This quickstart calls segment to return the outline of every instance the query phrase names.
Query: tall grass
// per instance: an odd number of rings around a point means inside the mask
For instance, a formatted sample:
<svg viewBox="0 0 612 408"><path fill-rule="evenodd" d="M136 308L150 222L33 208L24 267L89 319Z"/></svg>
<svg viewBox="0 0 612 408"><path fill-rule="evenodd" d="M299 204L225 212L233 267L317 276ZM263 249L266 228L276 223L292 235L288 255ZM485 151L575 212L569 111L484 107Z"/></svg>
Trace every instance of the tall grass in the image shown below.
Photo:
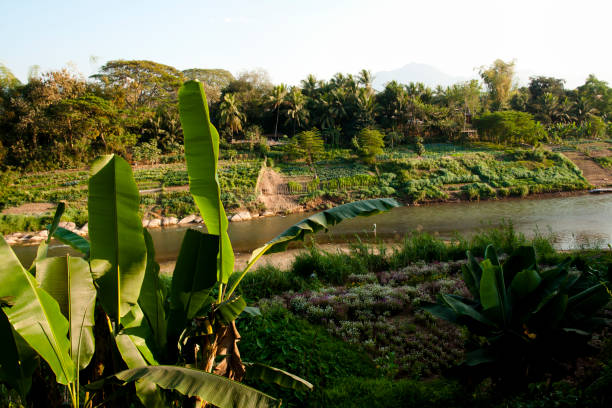
<svg viewBox="0 0 612 408"><path fill-rule="evenodd" d="M522 245L533 245L540 259L545 262L554 260L557 254L552 245L552 237L536 231L535 237L529 239L523 234L516 231L511 223L503 223L498 227L484 230L469 238L458 235L448 242L425 232L413 232L406 235L399 246L388 245L382 242L373 245L357 240L344 251L329 252L323 250L314 244L296 256L290 268L285 271L271 265L263 266L246 276L241 286L243 295L250 299L264 298L290 291L300 291L316 289L322 285L345 285L351 276L399 269L418 262L438 262L464 260L468 249L477 257L482 257L487 246L492 243L501 253L509 254Z"/></svg>

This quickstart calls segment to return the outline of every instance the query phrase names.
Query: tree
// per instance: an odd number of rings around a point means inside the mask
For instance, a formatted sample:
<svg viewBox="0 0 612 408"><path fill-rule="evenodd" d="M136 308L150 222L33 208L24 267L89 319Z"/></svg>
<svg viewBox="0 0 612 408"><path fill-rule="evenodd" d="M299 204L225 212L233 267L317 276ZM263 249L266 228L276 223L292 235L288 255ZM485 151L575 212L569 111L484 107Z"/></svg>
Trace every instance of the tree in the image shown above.
<svg viewBox="0 0 612 408"><path fill-rule="evenodd" d="M4 64L0 63L0 91L4 91L5 89L9 89L14 88L22 84L14 75Z"/></svg>
<svg viewBox="0 0 612 408"><path fill-rule="evenodd" d="M298 145L304 154L306 162L309 166L315 177L318 178L314 164L317 159L324 153L324 145L319 131L315 128L310 130L301 132L296 136Z"/></svg>
<svg viewBox="0 0 612 408"><path fill-rule="evenodd" d="M382 154L384 146L384 136L380 131L366 127L359 132L353 142L361 159L368 164L374 164L376 161L376 155Z"/></svg>
<svg viewBox="0 0 612 408"><path fill-rule="evenodd" d="M601 117L608 118L612 117L612 90L605 81L598 80L594 75L589 75L584 85L577 88L578 96L584 98L588 101L592 108L596 109Z"/></svg>
<svg viewBox="0 0 612 408"><path fill-rule="evenodd" d="M500 59L496 59L490 67L481 67L479 73L486 85L490 96L492 110L499 110L507 108L511 90L512 90L514 77L514 61L506 62Z"/></svg>
<svg viewBox="0 0 612 408"><path fill-rule="evenodd" d="M474 120L474 124L481 138L498 143L510 144L527 143L533 145L537 144L541 140L546 137L546 132L539 122L534 121L533 116L528 113L508 110L484 114Z"/></svg>
<svg viewBox="0 0 612 408"><path fill-rule="evenodd" d="M229 134L232 140L235 133L242 131L242 127L245 116L239 109L239 107L233 94L225 94L219 108L220 125L226 128L226 130Z"/></svg>
<svg viewBox="0 0 612 408"><path fill-rule="evenodd" d="M299 128L304 125L308 123L309 113L306 107L306 98L298 88L294 87L289 94L287 98L288 107L286 112L287 118L285 123L291 123L293 128L293 135L295 135L296 127Z"/></svg>
<svg viewBox="0 0 612 408"><path fill-rule="evenodd" d="M373 93L372 84L374 78L370 70L363 69L359 72L358 77L358 83L364 87L367 91L369 93Z"/></svg>
<svg viewBox="0 0 612 408"><path fill-rule="evenodd" d="M276 118L274 132L274 137L276 140L277 136L278 124L279 119L280 109L284 102L285 102L285 98L287 94L287 88L285 84L281 84L274 87L271 93L268 98L268 100L271 105L271 109L276 111Z"/></svg>
<svg viewBox="0 0 612 408"><path fill-rule="evenodd" d="M207 99L209 103L217 103L221 98L221 93L235 78L229 71L222 69L208 69L195 68L191 69L183 70L182 73L186 79L193 80L198 80L203 83L204 88L208 98Z"/></svg>
<svg viewBox="0 0 612 408"><path fill-rule="evenodd" d="M153 108L162 105L175 104L178 90L184 79L183 74L174 67L146 60L114 60L108 62L100 68L100 73L91 76L101 83L103 87L108 88L116 95L116 101L133 109L142 107Z"/></svg>

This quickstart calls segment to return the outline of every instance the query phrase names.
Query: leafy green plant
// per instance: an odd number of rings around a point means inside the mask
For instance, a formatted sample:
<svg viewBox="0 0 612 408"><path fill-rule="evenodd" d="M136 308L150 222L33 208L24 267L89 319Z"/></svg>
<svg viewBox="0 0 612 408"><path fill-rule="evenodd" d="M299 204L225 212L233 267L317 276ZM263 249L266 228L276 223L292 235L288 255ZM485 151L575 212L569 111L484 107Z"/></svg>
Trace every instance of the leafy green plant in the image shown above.
<svg viewBox="0 0 612 408"><path fill-rule="evenodd" d="M90 242L58 226L64 207L60 205L49 230L49 238L56 237L84 254L86 260L67 257L46 258L47 242L42 242L31 270L36 272L36 278L21 265L8 245L0 239L0 256L4 261L0 270L2 308L0 329L12 352L4 357L0 378L17 388L23 396L27 394L34 365L32 358L37 354L50 366L58 383L67 385L72 406L79 407L81 394L79 390L80 370L88 365L99 341L114 350L123 362L114 358L96 362L95 372L101 371L112 376L89 385L89 390L101 389L112 393L114 383L135 383L136 393L143 404L153 407L165 406L158 387L172 389L193 397L200 406L208 401L221 407L242 406L246 403L254 407L277 406L280 401L231 380L240 380L249 369L254 377L290 387L310 389L310 384L281 370L259 365L243 365L236 345L240 338L234 320L243 312L256 313L235 290L250 268L266 252L283 250L290 241L303 238L305 234L327 228L344 219L385 211L399 204L392 200L373 200L340 207L311 217L297 224L256 251L244 271L228 286L233 267L233 252L227 234L227 220L220 199L217 165L219 137L208 118L208 107L201 85L190 81L181 88L179 108L185 136L187 166L191 191L208 229L207 235L192 229L186 233L168 295L160 278L151 238L140 222L138 190L128 163L114 155L102 157L92 164L88 198ZM102 338L96 338L92 334L94 308L103 315ZM159 365L166 362L177 366Z"/></svg>
<svg viewBox="0 0 612 408"><path fill-rule="evenodd" d="M512 253L505 262L501 263L494 247L489 245L485 252L485 259L479 263L468 250L468 264L462 267L463 279L473 298L445 294L439 295L438 303L424 306L425 310L440 318L467 327L472 334L483 337L483 343L467 355L465 367L487 366L486 374L494 378L512 378L514 383L536 378L553 369L551 362L562 361L585 352L590 335L597 322L595 315L609 300L603 284L593 280L586 274L571 269L569 260L551 268L541 270L538 265L533 247L522 246Z"/></svg>

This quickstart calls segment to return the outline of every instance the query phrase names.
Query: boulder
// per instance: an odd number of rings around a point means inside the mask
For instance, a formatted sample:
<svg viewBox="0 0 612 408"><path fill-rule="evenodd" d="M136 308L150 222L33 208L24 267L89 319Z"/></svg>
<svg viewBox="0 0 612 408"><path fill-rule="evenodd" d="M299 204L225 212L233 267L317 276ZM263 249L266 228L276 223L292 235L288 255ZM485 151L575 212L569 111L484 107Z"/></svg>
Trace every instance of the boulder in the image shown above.
<svg viewBox="0 0 612 408"><path fill-rule="evenodd" d="M150 228L157 228L161 226L162 224L162 220L160 219L153 219L151 220L150 220L147 227Z"/></svg>
<svg viewBox="0 0 612 408"><path fill-rule="evenodd" d="M265 210L261 216L264 217L268 217L276 215L274 213L274 212L267 210L266 211Z"/></svg>
<svg viewBox="0 0 612 408"><path fill-rule="evenodd" d="M175 217L164 217L162 220L162 226L168 226L175 225L178 223L178 219Z"/></svg>
<svg viewBox="0 0 612 408"><path fill-rule="evenodd" d="M233 216L231 219L231 221L246 221L251 219L252 218L250 212L246 211L241 211Z"/></svg>
<svg viewBox="0 0 612 408"><path fill-rule="evenodd" d="M88 223L85 223L79 230L79 232L86 234L88 234Z"/></svg>
<svg viewBox="0 0 612 408"><path fill-rule="evenodd" d="M74 231L76 228L76 224L73 222L60 222L59 225L59 227L61 227L71 231Z"/></svg>
<svg viewBox="0 0 612 408"><path fill-rule="evenodd" d="M196 223L201 223L203 222L203 218L200 216L196 216L196 217L193 222Z"/></svg>
<svg viewBox="0 0 612 408"><path fill-rule="evenodd" d="M195 222L195 220L197 217L194 213L183 218L179 221L178 222L179 225L187 224Z"/></svg>
<svg viewBox="0 0 612 408"><path fill-rule="evenodd" d="M48 237L48 235L49 231L47 230L42 230L37 233L37 236L41 237L45 239L49 238Z"/></svg>
<svg viewBox="0 0 612 408"><path fill-rule="evenodd" d="M146 228L149 226L150 220L147 219L143 219L142 221L142 225L145 229Z"/></svg>

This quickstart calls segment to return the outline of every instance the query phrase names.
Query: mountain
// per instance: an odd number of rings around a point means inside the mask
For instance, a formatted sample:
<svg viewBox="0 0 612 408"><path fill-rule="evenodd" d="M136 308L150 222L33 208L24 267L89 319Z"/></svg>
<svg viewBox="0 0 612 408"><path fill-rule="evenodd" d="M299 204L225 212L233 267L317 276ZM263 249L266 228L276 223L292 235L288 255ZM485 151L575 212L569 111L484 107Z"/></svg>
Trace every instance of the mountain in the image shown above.
<svg viewBox="0 0 612 408"><path fill-rule="evenodd" d="M430 87L436 87L437 85L448 86L458 82L466 81L470 78L454 76L447 74L430 65L417 63L410 63L401 68L395 70L378 72L374 74L373 87L378 90L382 90L387 82L394 80L400 83L407 84L410 82L421 82Z"/></svg>

